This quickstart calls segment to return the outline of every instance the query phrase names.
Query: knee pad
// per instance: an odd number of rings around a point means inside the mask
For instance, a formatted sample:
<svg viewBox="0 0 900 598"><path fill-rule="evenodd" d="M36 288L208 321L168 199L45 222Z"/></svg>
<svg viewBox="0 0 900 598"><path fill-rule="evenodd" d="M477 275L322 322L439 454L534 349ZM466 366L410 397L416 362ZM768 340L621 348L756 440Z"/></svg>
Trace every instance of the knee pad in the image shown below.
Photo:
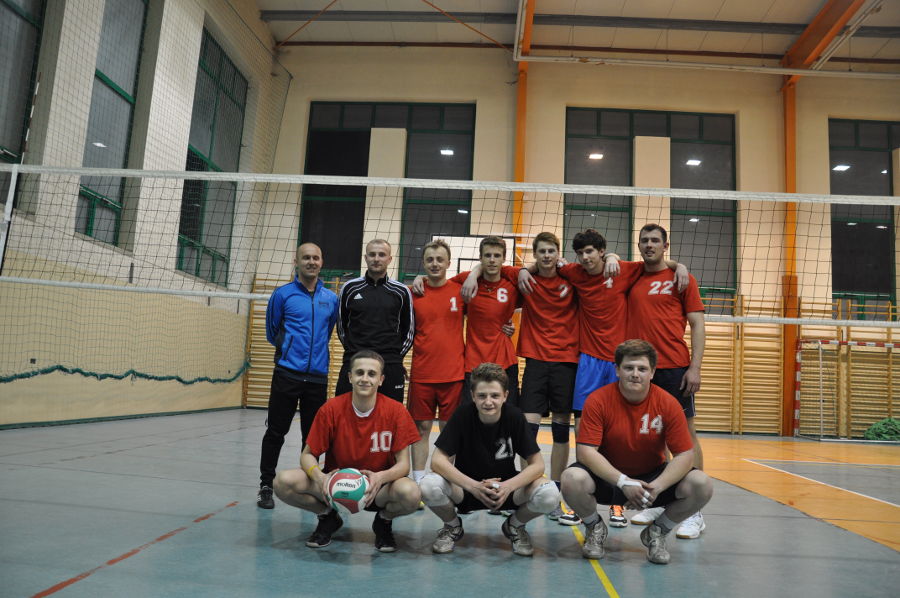
<svg viewBox="0 0 900 598"><path fill-rule="evenodd" d="M529 421L528 425L532 432L535 438L537 437L540 427L540 423L530 423Z"/></svg>
<svg viewBox="0 0 900 598"><path fill-rule="evenodd" d="M547 481L534 490L527 503L527 507L531 510L537 513L548 513L558 506L560 501L560 493L555 483L550 481Z"/></svg>
<svg viewBox="0 0 900 598"><path fill-rule="evenodd" d="M552 439L554 443L563 444L569 444L570 429L568 424L561 423L554 421L551 424Z"/></svg>
<svg viewBox="0 0 900 598"><path fill-rule="evenodd" d="M450 503L449 490L449 483L442 477L434 473L427 473L419 482L419 488L421 492L423 502L430 507L438 507L446 505Z"/></svg>

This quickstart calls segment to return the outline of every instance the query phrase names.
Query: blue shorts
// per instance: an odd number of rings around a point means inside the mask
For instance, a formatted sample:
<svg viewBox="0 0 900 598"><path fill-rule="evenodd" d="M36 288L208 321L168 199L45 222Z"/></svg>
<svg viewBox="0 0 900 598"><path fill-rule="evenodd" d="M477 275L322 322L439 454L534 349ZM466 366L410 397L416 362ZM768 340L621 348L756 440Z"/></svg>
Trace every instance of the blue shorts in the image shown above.
<svg viewBox="0 0 900 598"><path fill-rule="evenodd" d="M594 391L618 380L615 363L602 360L581 352L579 359L576 376L573 403L573 410L581 411L588 395Z"/></svg>

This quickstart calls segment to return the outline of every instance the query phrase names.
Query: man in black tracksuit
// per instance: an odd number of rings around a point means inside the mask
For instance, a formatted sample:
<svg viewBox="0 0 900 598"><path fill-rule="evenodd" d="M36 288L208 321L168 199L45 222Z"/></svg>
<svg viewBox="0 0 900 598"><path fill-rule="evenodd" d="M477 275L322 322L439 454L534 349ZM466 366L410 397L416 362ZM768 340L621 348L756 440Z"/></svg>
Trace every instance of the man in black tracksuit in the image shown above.
<svg viewBox="0 0 900 598"><path fill-rule="evenodd" d="M405 285L388 277L387 268L392 259L390 243L381 239L374 239L366 245L365 259L368 268L364 275L346 282L341 290L339 304L338 334L344 348L344 360L337 382L335 395L352 391L348 376L350 358L358 351L365 349L373 350L381 354L385 362L384 381L378 392L403 403L406 373L402 362L405 355L412 346L414 334L414 319L411 293Z"/></svg>

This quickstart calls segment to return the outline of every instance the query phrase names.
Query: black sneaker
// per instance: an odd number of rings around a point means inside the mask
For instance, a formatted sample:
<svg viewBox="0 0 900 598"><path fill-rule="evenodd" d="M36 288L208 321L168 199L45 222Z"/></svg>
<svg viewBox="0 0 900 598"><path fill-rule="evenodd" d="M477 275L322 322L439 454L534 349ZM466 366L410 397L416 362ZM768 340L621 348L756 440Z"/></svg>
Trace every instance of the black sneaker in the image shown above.
<svg viewBox="0 0 900 598"><path fill-rule="evenodd" d="M343 520L335 510L331 509L328 513L318 516L318 523L316 529L306 542L306 546L314 548L321 548L329 545L333 534L343 525Z"/></svg>
<svg viewBox="0 0 900 598"><path fill-rule="evenodd" d="M375 534L375 548L381 552L395 552L397 548L396 542L392 530L392 520L387 520L380 516L380 512L375 515L372 526L373 531Z"/></svg>
<svg viewBox="0 0 900 598"><path fill-rule="evenodd" d="M257 507L265 509L274 509L273 490L270 486L261 486L257 495Z"/></svg>

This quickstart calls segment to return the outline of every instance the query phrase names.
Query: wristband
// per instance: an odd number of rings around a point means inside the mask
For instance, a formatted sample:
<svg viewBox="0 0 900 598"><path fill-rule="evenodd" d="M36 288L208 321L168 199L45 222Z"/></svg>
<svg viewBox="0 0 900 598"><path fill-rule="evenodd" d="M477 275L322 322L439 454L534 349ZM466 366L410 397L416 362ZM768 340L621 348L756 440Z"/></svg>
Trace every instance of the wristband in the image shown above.
<svg viewBox="0 0 900 598"><path fill-rule="evenodd" d="M320 469L319 464L314 464L316 465L311 466L305 470L305 471L307 475L311 480L312 477L312 471L315 469Z"/></svg>

